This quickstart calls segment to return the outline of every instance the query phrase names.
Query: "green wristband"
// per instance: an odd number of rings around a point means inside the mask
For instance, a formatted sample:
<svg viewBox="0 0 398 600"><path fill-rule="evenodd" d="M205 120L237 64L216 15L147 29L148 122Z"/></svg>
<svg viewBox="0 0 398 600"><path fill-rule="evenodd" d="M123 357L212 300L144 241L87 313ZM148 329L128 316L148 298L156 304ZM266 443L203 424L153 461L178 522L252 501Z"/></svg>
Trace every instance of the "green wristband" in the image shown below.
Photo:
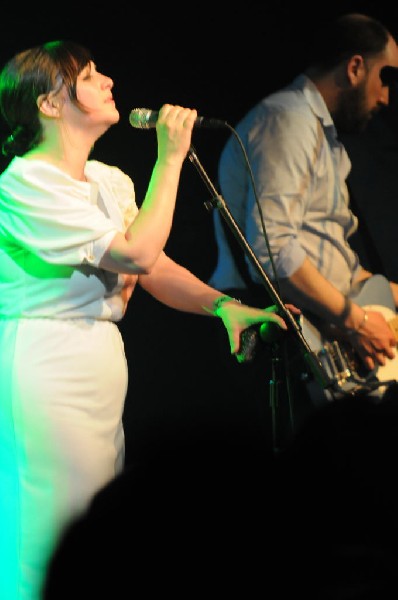
<svg viewBox="0 0 398 600"><path fill-rule="evenodd" d="M227 295L223 295L216 298L216 299L213 303L212 310L213 308L213 314L218 317L218 312L224 303L232 301L239 303L241 302L241 301L233 297Z"/></svg>

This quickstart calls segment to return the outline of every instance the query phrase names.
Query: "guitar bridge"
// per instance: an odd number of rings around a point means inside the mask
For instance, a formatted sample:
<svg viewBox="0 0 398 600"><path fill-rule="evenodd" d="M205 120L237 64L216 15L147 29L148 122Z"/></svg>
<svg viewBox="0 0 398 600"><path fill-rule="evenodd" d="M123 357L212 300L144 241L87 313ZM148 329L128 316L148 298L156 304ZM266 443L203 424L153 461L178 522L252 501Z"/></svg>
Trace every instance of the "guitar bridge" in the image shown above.
<svg viewBox="0 0 398 600"><path fill-rule="evenodd" d="M318 357L322 364L330 379L336 384L341 387L345 385L349 379L353 376L350 364L350 359L346 351L342 349L337 341L326 342L324 346L318 353Z"/></svg>

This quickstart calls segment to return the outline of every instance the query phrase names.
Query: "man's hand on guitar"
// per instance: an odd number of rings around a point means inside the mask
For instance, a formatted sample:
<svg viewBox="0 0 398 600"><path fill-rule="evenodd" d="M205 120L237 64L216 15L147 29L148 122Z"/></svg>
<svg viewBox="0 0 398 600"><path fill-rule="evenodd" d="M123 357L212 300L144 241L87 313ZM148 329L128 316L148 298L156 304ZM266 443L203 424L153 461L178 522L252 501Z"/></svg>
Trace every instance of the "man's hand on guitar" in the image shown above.
<svg viewBox="0 0 398 600"><path fill-rule="evenodd" d="M385 365L387 358L392 360L395 356L395 349L397 342L394 333L385 318L379 311L367 310L363 312L365 317L359 329L350 331L351 343L366 366L370 370L374 369L377 365Z"/></svg>
<svg viewBox="0 0 398 600"><path fill-rule="evenodd" d="M398 353L394 351L398 340L398 317L390 283L383 275L377 274L363 281L346 300L342 316L344 320L334 324L333 319L319 321L313 320L307 315L300 317L303 333L311 348L315 352L331 379L335 380L342 393L350 393L362 383L366 390L369 384L380 383L393 380L398 381ZM313 380L309 388L312 397L316 403L323 399L330 399L329 394L319 386L313 385Z"/></svg>

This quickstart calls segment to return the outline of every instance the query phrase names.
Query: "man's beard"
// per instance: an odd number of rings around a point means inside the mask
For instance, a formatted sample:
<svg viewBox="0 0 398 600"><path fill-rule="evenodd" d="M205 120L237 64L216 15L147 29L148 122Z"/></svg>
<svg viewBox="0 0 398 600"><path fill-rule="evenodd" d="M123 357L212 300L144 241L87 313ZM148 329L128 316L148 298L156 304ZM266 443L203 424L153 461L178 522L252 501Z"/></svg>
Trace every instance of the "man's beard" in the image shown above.
<svg viewBox="0 0 398 600"><path fill-rule="evenodd" d="M356 88L343 92L340 101L339 106L336 111L332 114L333 120L337 130L343 133L357 133L363 131L366 127L373 113L366 108L366 98L365 81L361 85Z"/></svg>

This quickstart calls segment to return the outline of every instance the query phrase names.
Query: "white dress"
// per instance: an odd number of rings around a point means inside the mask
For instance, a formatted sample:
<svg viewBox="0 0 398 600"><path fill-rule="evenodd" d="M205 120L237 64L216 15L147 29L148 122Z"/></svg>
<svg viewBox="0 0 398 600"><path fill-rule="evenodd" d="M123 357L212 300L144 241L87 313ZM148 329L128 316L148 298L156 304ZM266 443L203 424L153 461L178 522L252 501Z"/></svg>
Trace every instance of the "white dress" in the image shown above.
<svg viewBox="0 0 398 600"><path fill-rule="evenodd" d="M137 213L133 183L129 177L116 168L94 161L86 162L86 182L78 182L55 167L41 161L15 158L0 177L0 597L5 600L39 600L47 562L65 524L87 506L94 493L122 469L124 458L123 408L127 389L127 368L123 343L116 322L122 318L136 278L119 276L99 269L98 263L116 232L123 231Z"/></svg>

